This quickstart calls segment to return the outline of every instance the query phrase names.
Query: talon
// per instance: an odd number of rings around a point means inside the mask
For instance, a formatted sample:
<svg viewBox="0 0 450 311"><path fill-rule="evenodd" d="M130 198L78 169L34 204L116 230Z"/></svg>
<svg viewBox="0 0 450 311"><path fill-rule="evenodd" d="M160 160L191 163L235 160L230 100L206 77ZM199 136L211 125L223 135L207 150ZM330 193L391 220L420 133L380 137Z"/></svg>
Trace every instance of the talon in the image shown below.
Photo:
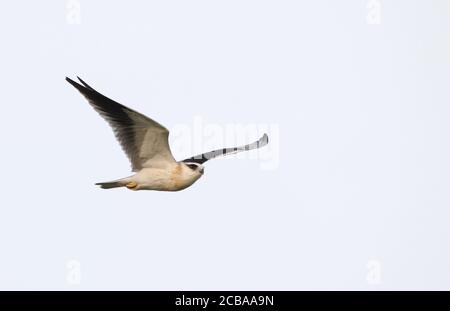
<svg viewBox="0 0 450 311"><path fill-rule="evenodd" d="M129 189L133 189L137 187L139 185L135 182L134 181L130 182L127 184L126 185L127 188Z"/></svg>

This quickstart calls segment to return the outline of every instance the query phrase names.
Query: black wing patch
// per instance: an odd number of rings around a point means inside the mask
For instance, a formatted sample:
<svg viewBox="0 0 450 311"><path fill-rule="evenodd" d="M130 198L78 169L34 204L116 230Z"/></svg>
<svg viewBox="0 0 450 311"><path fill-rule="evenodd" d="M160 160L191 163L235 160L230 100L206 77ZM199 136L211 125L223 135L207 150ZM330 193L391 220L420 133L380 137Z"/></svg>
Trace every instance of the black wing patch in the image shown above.
<svg viewBox="0 0 450 311"><path fill-rule="evenodd" d="M95 90L85 82L81 78L77 77L81 84L76 82L66 76L66 80L73 86L87 99L90 104L109 124L112 128L115 135L132 164L133 172L141 169L143 165L142 155L140 155L140 150L147 131L150 126L158 129L158 133L153 136L159 138L158 134L163 136L164 146L170 152L167 139L168 135L168 131L162 125L135 111L103 95Z"/></svg>
<svg viewBox="0 0 450 311"><path fill-rule="evenodd" d="M255 149L260 148L268 144L268 137L266 133L257 141L243 146L231 148L225 148L219 149L205 153L183 160L183 162L192 162L202 164L207 161L216 157L239 152L251 150Z"/></svg>
<svg viewBox="0 0 450 311"><path fill-rule="evenodd" d="M66 76L66 81L76 88L89 102L94 109L110 124L119 141L127 141L130 147L134 145L134 134L131 130L127 131L124 129L131 129L135 123L126 112L132 110L108 98L95 90L81 79L82 78L77 77L82 84L80 84L67 77ZM133 150L125 150L126 154L130 154Z"/></svg>

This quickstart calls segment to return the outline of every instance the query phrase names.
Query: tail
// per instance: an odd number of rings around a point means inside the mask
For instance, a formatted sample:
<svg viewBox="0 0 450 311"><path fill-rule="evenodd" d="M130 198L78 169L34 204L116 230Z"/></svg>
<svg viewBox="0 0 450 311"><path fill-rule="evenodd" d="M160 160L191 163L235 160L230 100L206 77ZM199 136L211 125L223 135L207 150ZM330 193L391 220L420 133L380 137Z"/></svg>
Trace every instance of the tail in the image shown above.
<svg viewBox="0 0 450 311"><path fill-rule="evenodd" d="M94 184L99 186L103 189L108 189L120 187L126 186L124 184L118 181L114 181L110 182L101 182Z"/></svg>
<svg viewBox="0 0 450 311"><path fill-rule="evenodd" d="M108 189L120 187L124 187L130 182L130 178L125 178L116 180L112 181L106 182L101 182L94 184L99 186L103 189Z"/></svg>

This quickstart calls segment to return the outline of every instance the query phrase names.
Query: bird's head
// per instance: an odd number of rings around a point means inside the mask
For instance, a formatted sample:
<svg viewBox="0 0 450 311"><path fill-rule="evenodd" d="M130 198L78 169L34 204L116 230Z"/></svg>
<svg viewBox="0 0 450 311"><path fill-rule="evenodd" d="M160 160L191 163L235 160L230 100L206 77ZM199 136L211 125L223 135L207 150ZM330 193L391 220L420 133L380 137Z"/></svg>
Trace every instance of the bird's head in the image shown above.
<svg viewBox="0 0 450 311"><path fill-rule="evenodd" d="M183 162L185 166L189 169L191 173L197 175L197 174L202 175L203 175L204 171L204 166L198 163L194 162Z"/></svg>

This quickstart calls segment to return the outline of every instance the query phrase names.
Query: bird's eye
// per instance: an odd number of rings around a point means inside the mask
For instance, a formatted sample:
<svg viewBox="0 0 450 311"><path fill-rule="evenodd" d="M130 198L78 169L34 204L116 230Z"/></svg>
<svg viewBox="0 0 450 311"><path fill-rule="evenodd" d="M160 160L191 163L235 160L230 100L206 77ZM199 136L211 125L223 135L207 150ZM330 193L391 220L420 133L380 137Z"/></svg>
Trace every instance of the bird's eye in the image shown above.
<svg viewBox="0 0 450 311"><path fill-rule="evenodd" d="M197 165L193 164L187 164L187 166L193 170L196 170L197 169Z"/></svg>

